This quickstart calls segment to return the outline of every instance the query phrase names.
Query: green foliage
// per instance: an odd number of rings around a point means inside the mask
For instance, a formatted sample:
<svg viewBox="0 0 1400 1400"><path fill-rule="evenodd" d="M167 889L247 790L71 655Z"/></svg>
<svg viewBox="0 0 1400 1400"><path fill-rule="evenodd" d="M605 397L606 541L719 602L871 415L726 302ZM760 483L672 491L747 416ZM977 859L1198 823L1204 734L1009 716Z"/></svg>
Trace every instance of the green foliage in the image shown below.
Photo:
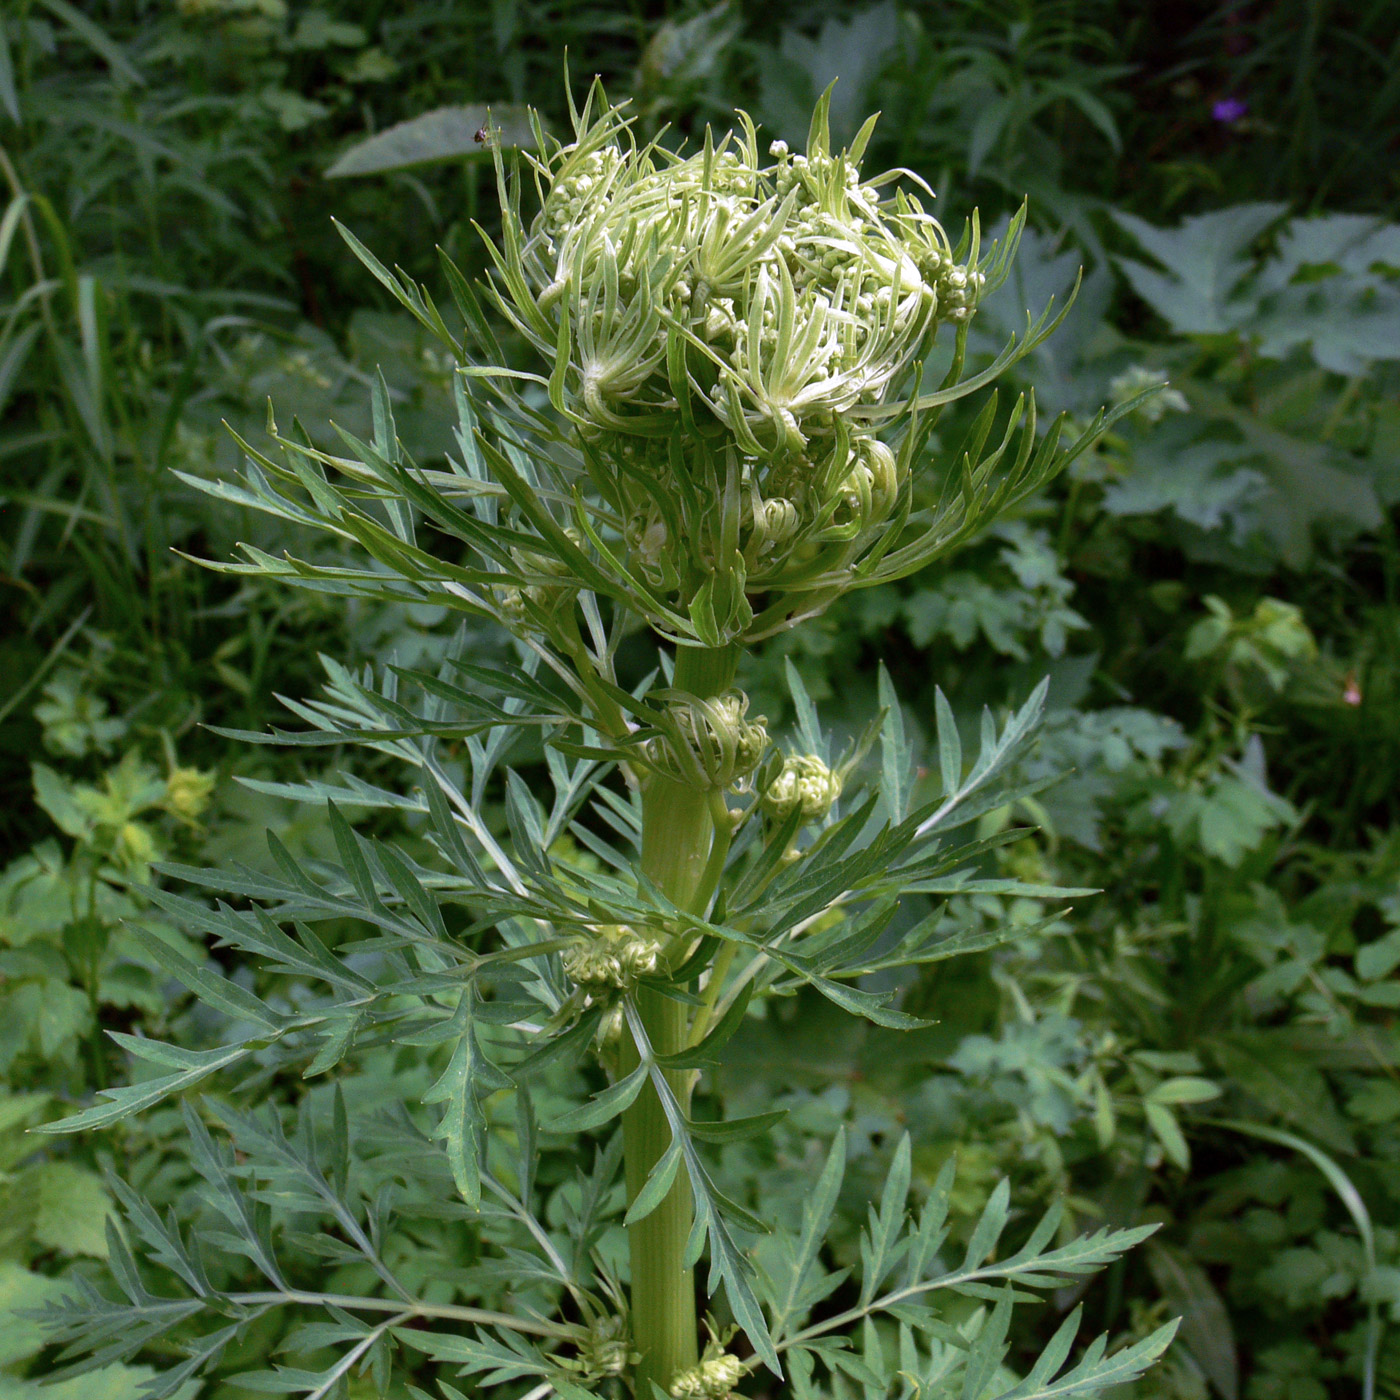
<svg viewBox="0 0 1400 1400"><path fill-rule="evenodd" d="M399 849L431 898L441 816L394 777L406 747L439 744L456 783L468 724L558 699L547 674L515 698L479 688L470 670L516 664L478 625L421 603L271 589L189 568L167 549L225 559L239 539L324 569L353 568L358 548L202 495L176 477L227 481L242 460L220 419L258 445L270 395L289 439L343 454L327 422L372 441L368 386L382 369L398 437L415 463L442 467L457 416L447 355L344 255L328 207L446 308L435 243L470 276L485 264L470 218L493 228L485 143L459 121L453 157L320 184L321 173L442 110L553 101L562 60L637 96L642 128L699 135L738 104L799 145L811 103L831 78L837 143L866 110L884 109L867 159L914 170L938 188L940 209L1032 201L1016 266L968 339L972 371L1086 265L1076 312L1021 367L1045 406L1078 419L1166 378L1172 385L955 561L857 595L751 657L739 678L776 735L796 711L788 665L849 757L876 707L886 718L842 811L878 786L880 820L936 799L946 767L971 759L982 704L1004 719L1050 674L1039 736L962 834L987 845L935 931L985 952L835 983L934 1025L905 1032L857 1021L788 969L781 999L748 1003L699 1083L690 1120L782 1121L696 1152L722 1196L781 1228L757 1242L755 1290L787 1266L838 1130L847 1150L827 1237L802 1286L838 1279L815 1319L858 1305L861 1238L907 1131L911 1219L920 1219L953 1157L944 1260L958 1262L1000 1179L1011 1180L1006 1256L1057 1200L1062 1234L1167 1222L1083 1297L1090 1327L1129 1347L1180 1314L1181 1339L1127 1395L1303 1397L1394 1386L1400 1097L1395 1090L1400 679L1393 513L1400 491L1395 322L1394 39L1384 6L1341 12L958 4L930 21L907 6L684 7L645 22L607 6L418 4L380 15L346 5L82 6L33 2L0 16L0 130L8 192L0 232L0 576L7 626L0 637L0 944L6 1096L0 1103L0 1307L42 1305L104 1275L105 1169L201 1234L210 1296L264 1290L202 1186L176 1099L187 1092L217 1137L240 1135L236 1188L275 1217L281 1269L298 1292L391 1293L314 1191L224 1108L275 1110L284 1131L312 1122L321 1173L373 1242L383 1195L402 1224L376 1247L421 1306L543 1311L577 1278L608 1312L534 1354L473 1339L471 1319L437 1314L370 1336L392 1313L351 1312L314 1332L274 1305L228 1339L209 1386L229 1398L232 1373L286 1366L315 1376L370 1339L339 1383L367 1395L389 1350L420 1385L465 1365L472 1383L612 1387L608 1282L625 1277L616 1156L579 1163L555 1122L590 1111L605 1078L544 1061L529 1081L535 1128L504 1091L469 1097L470 1070L519 1052L474 1000L438 1004L419 1044L377 1020L300 1028L244 1052L250 1010L313 1017L326 963L292 928L254 953L192 937L145 891L148 858L249 872L294 909L309 898L265 848L269 825L327 894L319 946L363 978L354 940L391 936L333 912L357 898L325 798L369 845L370 882L398 918L380 847ZM935 1299L958 1337L906 1349L899 1318L873 1318L845 1352L814 1348L813 1386L851 1396L900 1371L960 1393L969 1345L1009 1349L987 1392L1015 1386L1079 1298L1069 1287L995 1333L996 1299ZM545 798L561 761L524 734L471 797L489 840L541 820L570 899L586 899L636 818L609 804L606 830L508 799L504 767ZM323 742L247 750L200 725L264 734L273 694L306 696L321 652L346 663L300 718ZM62 1363L33 1320L5 1312L0 1391L29 1399ZM160 1344L56 1385L75 1400L127 1394L188 1358ZM85 1107L120 1110L97 1090L131 1082L150 1097L146 1112L69 1140L23 1130ZM185 766L220 777L194 826L156 792ZM986 887L1008 879L1104 891L1047 921L1042 901ZM478 1169L488 1221L466 1223L473 1130L495 1144ZM228 1006L204 1011L168 970L170 956ZM448 935L479 939L479 908L448 904ZM546 1230L565 1266L542 1277L529 1219ZM932 446L951 452L971 423L953 404ZM347 764L335 734L393 729ZM649 669L626 637L617 660L627 690ZM413 1343L427 1331L460 1349L448 1368ZM339 1157L335 1090L358 1128ZM385 661L418 674L396 697ZM1225 96L1248 104L1236 120L1211 115ZM561 93L545 125L568 129Z"/></svg>
<svg viewBox="0 0 1400 1400"><path fill-rule="evenodd" d="M762 1289L749 1242L764 1220L722 1189L701 1146L771 1132L782 1112L732 1118L693 1116L695 1080L715 1064L751 1005L810 991L844 1012L893 1031L923 1025L873 982L1028 936L1029 927L948 926L952 898L1013 895L1026 902L1089 892L1049 884L979 878L978 865L1009 838L961 832L1038 786L1001 780L1036 725L1045 686L1000 725L984 710L976 759L966 768L956 721L940 691L938 791L917 802L907 784L912 752L886 679L885 707L858 744L834 766L813 705L794 669L791 696L805 750L763 755L769 741L745 695L725 687L754 617L736 544L740 460L755 501L761 480L786 471L801 511L816 512L795 571L756 583L793 592L766 630L795 625L849 588L910 573L1081 455L1113 420L1101 415L1061 458L1058 425L1035 448L1033 407L1015 461L998 473L1019 409L1001 446L983 456L996 401L976 416L952 486L931 515L911 505L926 429L918 415L958 400L1031 351L1055 325L1029 322L981 372L959 382L968 329L983 284L995 288L1016 240L979 262L975 218L964 244L971 272L903 197L876 212L863 193L848 197L912 289L860 301L867 338L843 337L854 379L832 421L832 460L813 479L839 483L859 460L889 465L880 513L858 520L855 554L816 554L841 499L801 479L826 419L786 411L769 441L763 419L802 366L793 345L793 273L777 264L783 304L756 418L728 388L669 418L619 390L600 419L591 318L561 320L549 379L503 365L462 366L456 379L457 451L447 473L419 469L405 451L382 375L376 379L368 442L342 430L346 459L267 427L281 461L239 441L250 461L241 485L184 476L216 496L358 545L375 566L319 563L245 545L247 563L221 567L377 603L436 603L469 619L490 618L513 635L499 666L468 662L465 634L433 671L395 665L359 676L327 659L329 700L285 703L311 730L271 740L306 745L353 743L408 764L413 790L358 783L360 802L421 816L429 860L354 830L316 779L282 790L325 805L338 859L311 867L267 833L276 875L162 864L161 874L256 901L248 910L148 887L146 895L187 932L292 976L298 995L261 993L137 925L140 948L226 1028L210 1047L113 1034L133 1056L158 1072L98 1091L98 1100L49 1131L106 1130L180 1095L194 1169L205 1179L217 1231L163 1219L118 1177L128 1235L108 1232L109 1264L126 1300L115 1302L85 1279L59 1314L68 1358L62 1375L83 1375L156 1346L186 1355L150 1391L159 1400L220 1363L226 1350L271 1312L319 1308L329 1319L307 1324L335 1358L322 1370L280 1366L243 1382L320 1397L369 1366L385 1392L395 1343L565 1392L601 1367L591 1352L599 1322L620 1348L606 1370L647 1386L722 1397L749 1368L783 1374L790 1350L796 1390L808 1394L817 1358L868 1385L889 1387L871 1332L887 1314L901 1326L901 1371L929 1349L928 1385L981 1395L1002 1371L1012 1304L1022 1289L1062 1286L1111 1263L1156 1227L1101 1232L1050 1248L1061 1218L1054 1210L1009 1255L995 1261L1010 1204L1004 1181L973 1229L960 1267L942 1260L952 1172L936 1181L919 1223L904 1233L911 1160L908 1139L895 1154L862 1249L857 1303L833 1319L815 1319L803 1291L828 1226L845 1155L839 1134L826 1171L825 1203L807 1221L787 1281ZM414 1216L413 1206L352 1190L352 1153L365 1137L337 1084L328 1157L306 1098L293 1130L276 1108L207 1110L230 1133L237 1156L213 1139L189 1090L241 1096L300 1066L303 1079L355 1062L387 1043L441 1047L442 1072L419 1092L428 1131L405 1115L394 1138L456 1187L456 1201L423 1191L430 1209L456 1203L473 1234L490 1220L498 1133L487 1102L500 1093L513 1100L522 1161L509 1202L526 1235L502 1246L500 1273L533 1279L542 1299L522 1310L419 1299L383 1254ZM606 1081L590 1099L543 1120L543 1131L576 1139L622 1121L627 1276L603 1262L572 1273L534 1204L530 1081L543 1065L585 1075L597 1061ZM40 804L101 862L141 863L136 817L162 798L136 758L109 773L104 791L66 788L56 773L35 768ZM655 285L688 273L713 293L747 288L754 275L740 260L727 272L724 220L674 232L669 264L633 273L624 297L613 247L604 239L605 325L655 316ZM1134 1378L1167 1347L1174 1323L1108 1355L1101 1336L1065 1373L1080 1315L1074 1312L1008 1393L1081 1393ZM691 548L678 605L631 558L619 496L639 480L666 521L688 510ZM595 87L575 123L576 146L557 151L540 134L537 165L559 190L554 170L603 148L646 203L655 172L615 144L620 120ZM493 250L506 318L547 353L546 292L536 302L514 204ZM815 181L829 221L858 152L832 154L823 97L813 117L807 157L774 177ZM377 1280L367 1293L297 1288L287 1245L323 1258L357 1259ZM661 658L668 686L620 684L616 656L638 622L679 648ZM427 293L350 242L374 274L457 359L466 357ZM689 1268L708 1250L706 1294L733 1321L697 1363ZM952 368L933 394L909 359L933 337L937 309L957 324ZM740 237L770 249L798 199L751 194ZM503 763L512 740L538 733L552 796ZM214 1288L205 1261L216 1246L253 1266L254 1291ZM595 229L605 192L567 185L577 203L549 238ZM940 1291L996 1303L959 1331L925 1300ZM668 379L675 392L697 375L672 324L664 337ZM404 1326L443 1316L480 1324L477 1343ZM449 261L458 308L489 345L477 298ZM743 316L754 370L769 273ZM804 296L803 356L815 348L827 301ZM831 294L843 306L883 263L861 247L854 280ZM563 426L522 396L513 379L543 383ZM895 418L893 447L840 415ZM858 782L864 752L878 741L883 791ZM588 871L554 850L566 833L599 858ZM696 196L708 207L717 155L707 139ZM661 258L656 235L618 228L624 246ZM837 1356L859 1323L866 1358L857 1370ZM419 543L432 533L469 551L460 564ZM753 1351L749 1364L721 1349L736 1330ZM493 827L485 795L500 791L506 831ZM609 447L610 437L640 429L644 446ZM184 1293L170 1294L147 1280L175 1274ZM910 374L908 400L884 400Z"/></svg>

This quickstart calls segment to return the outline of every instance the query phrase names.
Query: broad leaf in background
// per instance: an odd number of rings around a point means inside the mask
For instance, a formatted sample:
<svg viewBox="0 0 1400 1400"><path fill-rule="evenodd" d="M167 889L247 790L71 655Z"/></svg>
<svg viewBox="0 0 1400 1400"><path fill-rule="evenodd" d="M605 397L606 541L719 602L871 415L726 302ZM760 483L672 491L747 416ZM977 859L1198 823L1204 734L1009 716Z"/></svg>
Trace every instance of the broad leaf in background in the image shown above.
<svg viewBox="0 0 1400 1400"><path fill-rule="evenodd" d="M534 136L526 109L508 103L497 106L477 104L439 108L390 127L347 148L324 173L329 179L385 173L469 158L489 159L492 146L506 147L533 146Z"/></svg>
<svg viewBox="0 0 1400 1400"><path fill-rule="evenodd" d="M1250 254L1258 238L1287 211L1279 204L1238 205L1187 219L1174 229L1157 228L1138 216L1116 212L1113 219L1162 265L1164 273L1132 259L1121 258L1116 261L1134 289L1178 334L1215 335L1236 331L1253 309L1253 303L1241 296L1241 288L1257 265Z"/></svg>

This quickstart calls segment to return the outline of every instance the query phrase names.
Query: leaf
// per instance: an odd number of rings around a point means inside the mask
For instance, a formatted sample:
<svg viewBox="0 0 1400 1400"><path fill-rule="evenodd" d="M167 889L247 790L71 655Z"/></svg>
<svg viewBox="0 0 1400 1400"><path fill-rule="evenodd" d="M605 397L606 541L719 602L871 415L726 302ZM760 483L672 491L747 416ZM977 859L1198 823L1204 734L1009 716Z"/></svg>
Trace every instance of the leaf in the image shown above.
<svg viewBox="0 0 1400 1400"><path fill-rule="evenodd" d="M1081 1395L1097 1397L1110 1387L1121 1386L1138 1378L1164 1353L1176 1335L1178 1322L1172 1321L1157 1329L1147 1337L1105 1358L1107 1337L1097 1337L1074 1368L1055 1379L1050 1377L1061 1365L1063 1353L1059 1353L1053 1366L1042 1367L1038 1362L1027 1379L1005 1390L986 1392L991 1400L1058 1400L1062 1397ZM1062 1331L1078 1324L1078 1310L1067 1321ZM1061 1340L1058 1333L1046 1353ZM1061 1345L1068 1351L1068 1337Z"/></svg>
<svg viewBox="0 0 1400 1400"><path fill-rule="evenodd" d="M673 1136L670 1144L654 1164L645 1183L627 1210L623 1225L630 1227L652 1213L664 1200L674 1181L682 1160L682 1140L677 1136Z"/></svg>
<svg viewBox="0 0 1400 1400"><path fill-rule="evenodd" d="M667 1069L690 1069L707 1067L718 1063L717 1052L733 1036L744 1020L753 992L753 982L749 981L744 984L721 1016L700 1042L679 1052L657 1056L657 1062Z"/></svg>
<svg viewBox="0 0 1400 1400"><path fill-rule="evenodd" d="M1189 218L1173 229L1158 228L1133 215L1115 210L1113 219L1166 269L1165 274L1133 260L1119 258L1116 262L1136 292L1164 318L1173 331L1183 334L1222 334L1238 328L1250 308L1235 296L1253 266L1245 252L1287 210L1283 204L1258 203L1240 205Z"/></svg>
<svg viewBox="0 0 1400 1400"><path fill-rule="evenodd" d="M75 787L45 764L35 762L32 766L32 781L36 801L66 835L82 838L93 823L93 815L80 804Z"/></svg>
<svg viewBox="0 0 1400 1400"><path fill-rule="evenodd" d="M1305 344L1319 367L1347 376L1363 374L1374 361L1400 358L1400 295L1391 279L1400 268L1400 227L1369 216L1332 214L1291 220L1280 235L1276 251L1261 271L1256 288L1260 295L1257 315L1247 324L1261 356L1279 359Z"/></svg>
<svg viewBox="0 0 1400 1400"><path fill-rule="evenodd" d="M8 34L3 18L0 18L0 104L14 123L18 124L21 120L15 81L12 54ZM0 381L0 408L2 408L7 395ZM0 265L5 260L0 256Z"/></svg>
<svg viewBox="0 0 1400 1400"><path fill-rule="evenodd" d="M1044 708L1049 683L1047 678L1042 680L1021 707L1009 718L998 737L990 712L984 709L980 745L977 760L952 793L946 794L935 811L920 822L916 832L921 838L947 822L950 816L1004 767L1012 755L1028 738L1038 723Z"/></svg>
<svg viewBox="0 0 1400 1400"><path fill-rule="evenodd" d="M1239 1400L1239 1362L1234 1332L1228 1307L1212 1284L1204 1268L1187 1254L1154 1241L1145 1246L1144 1257L1152 1276L1169 1307L1181 1315L1181 1339L1206 1377L1224 1400Z"/></svg>
<svg viewBox="0 0 1400 1400"><path fill-rule="evenodd" d="M1153 1088L1147 1096L1151 1101L1167 1105L1190 1104L1208 1101L1219 1096L1222 1092L1219 1086L1210 1080L1192 1076L1181 1076L1164 1081Z"/></svg>
<svg viewBox="0 0 1400 1400"><path fill-rule="evenodd" d="M472 985L463 990L450 1024L457 1041L445 1072L422 1096L425 1103L444 1103L443 1114L429 1136L445 1143L454 1182L464 1201L472 1208L480 1206L480 1136L487 1123L480 1099L481 1091L505 1087L509 1083L481 1052L476 1040L474 1009L476 991Z"/></svg>
<svg viewBox="0 0 1400 1400"><path fill-rule="evenodd" d="M911 748L906 738L901 705L886 668L882 661L878 668L878 697L883 711L880 732L881 770L881 796L892 824L901 823L907 814L910 790Z"/></svg>
<svg viewBox="0 0 1400 1400"><path fill-rule="evenodd" d="M39 4L58 20L65 25L110 66L113 72L128 82L137 85L144 85L145 79L131 62L122 46L101 27L65 0L38 0Z"/></svg>
<svg viewBox="0 0 1400 1400"><path fill-rule="evenodd" d="M992 1192L970 1237L963 1263L964 1271L979 1267L992 1253L1006 1224L1009 1211L1009 1181L1003 1178Z"/></svg>
<svg viewBox="0 0 1400 1400"><path fill-rule="evenodd" d="M704 1141L719 1143L731 1142L768 1132L787 1117L788 1109L778 1109L740 1118L713 1120L690 1120L689 1125L692 1135Z"/></svg>
<svg viewBox="0 0 1400 1400"><path fill-rule="evenodd" d="M1400 927L1360 948L1355 955L1354 963L1357 975L1362 981L1371 982L1386 978L1400 965Z"/></svg>
<svg viewBox="0 0 1400 1400"><path fill-rule="evenodd" d="M495 107L483 104L442 107L398 123L347 148L324 173L330 179L383 173L467 158L490 159L493 146L509 147L532 146L534 140L526 108L507 103ZM489 141L477 139L484 128L493 133Z"/></svg>
<svg viewBox="0 0 1400 1400"><path fill-rule="evenodd" d="M141 1081L135 1084L97 1091L100 1101L66 1118L36 1126L32 1131L52 1134L85 1131L108 1126L164 1099L192 1087L219 1070L231 1066L252 1054L252 1047L240 1044L202 1052L179 1051L189 1062L188 1067L172 1074ZM159 1042L148 1042L118 1032L112 1036L134 1053L141 1054L144 1046L158 1046ZM160 1046L161 1050L174 1051L178 1048Z"/></svg>
<svg viewBox="0 0 1400 1400"><path fill-rule="evenodd" d="M784 661L785 678L791 695L805 752L823 759L827 758L827 745L821 730L815 707L800 673L791 658L787 657Z"/></svg>
<svg viewBox="0 0 1400 1400"><path fill-rule="evenodd" d="M569 1110L547 1125L549 1132L576 1133L595 1129L623 1112L635 1100L647 1078L648 1067L644 1062L623 1079L596 1094L586 1103Z"/></svg>
<svg viewBox="0 0 1400 1400"><path fill-rule="evenodd" d="M1180 518L1205 530L1228 530L1241 539L1249 533L1256 517L1254 507L1268 492L1268 480L1260 466L1255 466L1239 443L1214 436L1184 441L1197 432L1195 425L1175 422L1165 425L1135 449L1123 476L1107 484L1102 503L1108 513L1119 516L1145 515L1169 509Z"/></svg>
<svg viewBox="0 0 1400 1400"><path fill-rule="evenodd" d="M975 176L1000 137L1013 110L1010 99L998 97L984 101L973 122L966 154L966 163L969 176Z"/></svg>
<svg viewBox="0 0 1400 1400"><path fill-rule="evenodd" d="M1175 1116L1170 1109L1161 1103L1149 1099L1144 1101L1144 1113L1148 1124L1170 1161L1185 1171L1190 1168L1190 1155L1189 1148Z"/></svg>
<svg viewBox="0 0 1400 1400"><path fill-rule="evenodd" d="M524 1376L549 1374L550 1365L531 1349L514 1350L500 1341L480 1333L474 1338L461 1335L432 1333L415 1328L394 1328L394 1335L399 1341L438 1360L460 1364L458 1375L473 1375L484 1371L490 1373L483 1383L490 1384Z"/></svg>
<svg viewBox="0 0 1400 1400"><path fill-rule="evenodd" d="M19 1310L40 1309L64 1297L72 1288L64 1281L34 1273L9 1260L0 1260L0 1367L8 1367L25 1360L42 1350L48 1339L48 1330L43 1323L32 1317L16 1315Z"/></svg>
<svg viewBox="0 0 1400 1400"><path fill-rule="evenodd" d="M96 1173L66 1161L48 1161L31 1168L24 1175L25 1185L36 1192L38 1204L33 1227L35 1240L41 1245L67 1253L106 1259L108 1252L105 1226L112 1208L112 1202L101 1179Z"/></svg>
<svg viewBox="0 0 1400 1400"><path fill-rule="evenodd" d="M775 1279L772 1332L775 1342L782 1342L789 1327L808 1310L803 1298L818 1263L818 1255L825 1242L845 1171L847 1150L844 1125L837 1129L826 1162L813 1190L804 1200L801 1233L787 1261L787 1277Z"/></svg>
<svg viewBox="0 0 1400 1400"><path fill-rule="evenodd" d="M958 790L962 780L962 747L956 720L941 687L935 687L935 700L941 783L944 796L949 797Z"/></svg>
<svg viewBox="0 0 1400 1400"><path fill-rule="evenodd" d="M159 966L196 994L201 1001L239 1020L250 1021L267 1031L278 1031L281 1025L281 1018L258 997L218 971L199 966L184 957L163 940L156 937L138 922L127 925L127 932Z"/></svg>
<svg viewBox="0 0 1400 1400"><path fill-rule="evenodd" d="M683 21L669 20L660 25L644 50L637 69L639 87L650 92L674 94L684 90L685 85L710 76L728 51L728 45L741 30L741 20L728 0L721 1Z"/></svg>
<svg viewBox="0 0 1400 1400"><path fill-rule="evenodd" d="M906 1207L912 1167L910 1135L906 1132L901 1138L894 1154L882 1189L879 1210L870 1207L867 1227L861 1238L862 1276L861 1306L866 1307L903 1252L898 1242L906 1220Z"/></svg>
<svg viewBox="0 0 1400 1400"><path fill-rule="evenodd" d="M762 85L760 109L765 113L765 123L796 148L808 134L814 100L827 89L825 103L833 152L852 139L868 102L869 88L900 41L899 12L892 0L884 0L853 15L849 20L828 17L813 38L792 27L784 28L777 52L769 50L759 70Z"/></svg>

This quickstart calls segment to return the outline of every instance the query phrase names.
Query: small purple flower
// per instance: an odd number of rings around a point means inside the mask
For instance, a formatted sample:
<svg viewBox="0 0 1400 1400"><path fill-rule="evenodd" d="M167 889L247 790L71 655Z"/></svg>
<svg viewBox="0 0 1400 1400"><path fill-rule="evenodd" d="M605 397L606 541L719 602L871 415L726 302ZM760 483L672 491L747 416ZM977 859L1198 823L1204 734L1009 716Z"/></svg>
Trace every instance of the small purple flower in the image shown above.
<svg viewBox="0 0 1400 1400"><path fill-rule="evenodd" d="M1248 103L1241 99L1234 97L1228 97L1216 101L1212 107L1212 117L1217 122L1228 125L1235 123L1245 116L1248 111Z"/></svg>

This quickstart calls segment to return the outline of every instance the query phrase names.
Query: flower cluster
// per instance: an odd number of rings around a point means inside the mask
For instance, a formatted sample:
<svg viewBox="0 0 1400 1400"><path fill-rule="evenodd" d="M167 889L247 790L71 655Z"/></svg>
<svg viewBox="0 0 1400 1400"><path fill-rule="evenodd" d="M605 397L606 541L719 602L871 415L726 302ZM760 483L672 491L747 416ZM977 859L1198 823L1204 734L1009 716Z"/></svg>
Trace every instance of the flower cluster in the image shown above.
<svg viewBox="0 0 1400 1400"><path fill-rule="evenodd" d="M783 822L800 809L804 822L819 821L825 817L841 793L842 781L840 774L814 755L787 756L780 771L765 788L761 799L764 811L777 822Z"/></svg>
<svg viewBox="0 0 1400 1400"><path fill-rule="evenodd" d="M623 1318L614 1314L597 1317L591 1325L587 1337L581 1342L575 1368L589 1381L620 1376L637 1360L626 1331L626 1325Z"/></svg>
<svg viewBox="0 0 1400 1400"><path fill-rule="evenodd" d="M511 549L512 562L522 578L530 580L523 585L501 585L498 589L498 599L503 619L516 628L528 629L534 626L537 615L550 616L577 593L578 585L561 562L547 552L517 549ZM571 527L564 532L572 544L580 547L583 543L581 533Z"/></svg>
<svg viewBox="0 0 1400 1400"><path fill-rule="evenodd" d="M750 597L776 598L828 585L879 539L906 492L909 458L877 438L873 413L926 355L939 323L966 326L983 286L974 235L969 259L961 264L941 225L907 192L882 193L895 174L863 181L859 164L874 119L846 152L831 152L823 102L804 156L775 141L761 157L756 130L741 112L742 130L685 158L655 145L638 149L616 108L592 115L591 97L571 143L532 158L542 207L532 221L509 232L500 259L504 310L554 367L549 381L554 405L570 422L596 487L620 520L629 569L683 611L701 595L727 635L740 634L752 620Z"/></svg>
<svg viewBox="0 0 1400 1400"><path fill-rule="evenodd" d="M730 1394L744 1375L744 1366L738 1358L726 1352L707 1348L705 1357L695 1365L677 1374L672 1380L668 1391L674 1400L721 1400Z"/></svg>
<svg viewBox="0 0 1400 1400"><path fill-rule="evenodd" d="M606 995L609 991L630 988L639 977L655 972L658 964L660 945L656 940L623 924L603 924L593 928L591 934L580 937L562 953L563 968L570 980L584 992L593 996Z"/></svg>
<svg viewBox="0 0 1400 1400"><path fill-rule="evenodd" d="M675 692L666 699L667 732L647 741L646 754L649 763L668 776L696 787L726 789L742 784L758 766L768 745L765 717L748 720L749 697L741 691L731 690L717 696L705 698Z"/></svg>

